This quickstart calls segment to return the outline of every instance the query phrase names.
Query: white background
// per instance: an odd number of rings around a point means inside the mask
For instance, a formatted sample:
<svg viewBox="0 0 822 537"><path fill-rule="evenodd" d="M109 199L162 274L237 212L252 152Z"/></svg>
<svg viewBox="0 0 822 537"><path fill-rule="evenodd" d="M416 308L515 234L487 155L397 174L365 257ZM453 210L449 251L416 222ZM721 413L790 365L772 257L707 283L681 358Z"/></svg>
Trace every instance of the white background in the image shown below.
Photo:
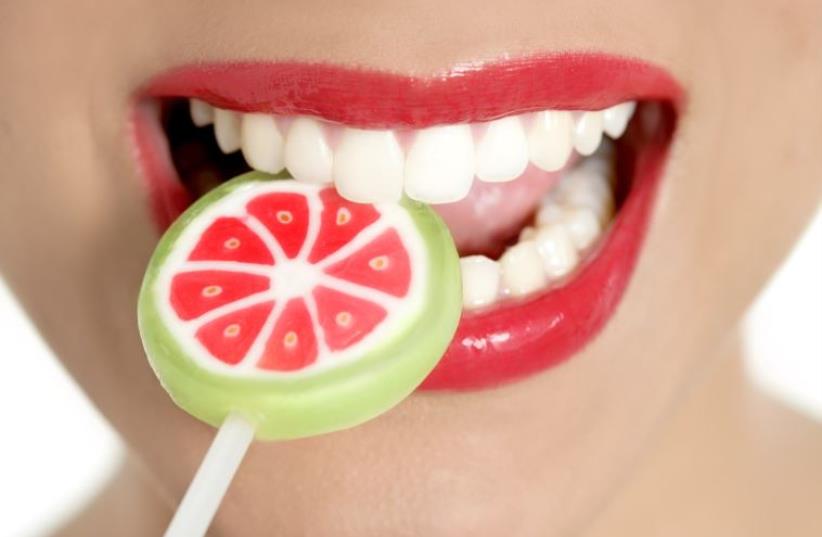
<svg viewBox="0 0 822 537"><path fill-rule="evenodd" d="M0 324L3 360L11 365L0 378L0 407L4 415L0 445L0 537L23 537L38 535L52 527L79 506L85 498L94 493L120 460L122 448L115 434L67 376L21 313L8 292L0 281ZM822 215L821 211L789 259L759 299L746 322L749 370L754 380L763 388L799 410L822 421Z"/></svg>

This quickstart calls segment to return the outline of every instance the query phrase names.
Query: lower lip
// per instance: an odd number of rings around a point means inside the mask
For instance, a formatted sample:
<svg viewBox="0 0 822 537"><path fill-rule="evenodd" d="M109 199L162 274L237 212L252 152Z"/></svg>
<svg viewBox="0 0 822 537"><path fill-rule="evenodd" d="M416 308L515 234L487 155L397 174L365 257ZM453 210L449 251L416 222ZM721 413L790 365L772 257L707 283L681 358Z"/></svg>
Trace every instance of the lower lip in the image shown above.
<svg viewBox="0 0 822 537"><path fill-rule="evenodd" d="M627 99L658 99L668 104L661 105L658 124L648 133L637 120L619 142L623 177L631 177L632 186L599 250L565 285L531 297L510 301L484 311L465 313L446 354L420 388L426 390L475 390L498 386L545 370L570 358L595 338L613 314L628 285L642 245L675 124L675 109L681 98L680 88L667 74L644 63L598 55L567 55L514 61L471 71L468 83L464 72L438 78L422 93L418 79L375 73L366 73L326 66L296 66L292 64L244 64L176 70L160 76L137 97L131 123L137 158L146 179L155 219L162 230L192 202L177 178L153 103L144 97L195 96L232 109L286 114L309 113L360 126L402 125L413 126L490 118L515 111L550 108L597 109ZM383 110L362 105L365 100L391 87L399 97ZM304 91L295 102L285 102L283 94L293 99L293 84L271 84L271 74L282 74L284 68ZM321 98L331 87L361 88L347 93L349 101ZM482 91L474 89L483 87L487 104L480 110L470 108ZM535 85L533 80L557 80L564 75L565 85ZM510 101L511 87L541 87L520 92L516 101ZM498 91L498 100L487 97Z"/></svg>

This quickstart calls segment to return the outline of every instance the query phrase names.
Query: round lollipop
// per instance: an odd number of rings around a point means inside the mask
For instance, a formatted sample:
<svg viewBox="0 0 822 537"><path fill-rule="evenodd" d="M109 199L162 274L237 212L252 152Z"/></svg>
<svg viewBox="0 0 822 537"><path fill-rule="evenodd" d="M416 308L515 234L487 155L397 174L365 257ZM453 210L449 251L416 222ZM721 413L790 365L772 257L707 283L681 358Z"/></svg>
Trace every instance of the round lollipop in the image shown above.
<svg viewBox="0 0 822 537"><path fill-rule="evenodd" d="M461 311L459 259L447 228L428 206L412 201L374 205L352 203L340 197L332 187L306 184L253 172L228 181L196 202L165 232L149 264L139 298L139 328L150 363L172 400L192 415L221 429L165 535L203 535L252 438L271 440L298 438L355 426L384 412L411 393L434 367L453 336Z"/></svg>

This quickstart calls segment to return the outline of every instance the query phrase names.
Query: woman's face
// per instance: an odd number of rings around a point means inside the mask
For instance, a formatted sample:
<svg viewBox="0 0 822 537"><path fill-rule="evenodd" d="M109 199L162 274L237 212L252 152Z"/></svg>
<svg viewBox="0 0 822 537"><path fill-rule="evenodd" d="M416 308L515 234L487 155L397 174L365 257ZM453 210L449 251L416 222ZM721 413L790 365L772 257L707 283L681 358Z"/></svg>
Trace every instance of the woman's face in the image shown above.
<svg viewBox="0 0 822 537"><path fill-rule="evenodd" d="M158 74L189 63L251 60L316 62L425 77L488 60L591 51L640 59L666 71L684 90L677 126L638 262L622 301L601 333L563 365L492 389L417 393L381 418L344 432L285 443L255 443L215 524L227 535L464 535L555 535L584 526L638 456L686 380L709 361L819 202L822 135L822 11L815 2L692 1L675 4L636 0L622 2L510 0L503 3L466 1L264 2L121 1L117 2L6 2L0 9L0 65L4 74L0 122L0 161L5 167L0 209L0 270L59 357L156 478L169 498L181 495L213 432L174 406L146 363L136 328L136 298L142 274L158 235L128 127L136 91Z"/></svg>

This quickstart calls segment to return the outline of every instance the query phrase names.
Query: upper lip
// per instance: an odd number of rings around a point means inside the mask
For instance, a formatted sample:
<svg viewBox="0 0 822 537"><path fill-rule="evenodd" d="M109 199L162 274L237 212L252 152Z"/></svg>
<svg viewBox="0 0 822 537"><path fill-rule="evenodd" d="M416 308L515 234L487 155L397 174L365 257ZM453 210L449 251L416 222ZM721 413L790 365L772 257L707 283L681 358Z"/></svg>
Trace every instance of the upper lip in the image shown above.
<svg viewBox="0 0 822 537"><path fill-rule="evenodd" d="M366 128L426 127L431 125L490 120L515 113L544 109L597 110L628 100L664 100L678 107L683 97L680 85L663 70L638 60L601 54L560 54L462 65L432 76L416 77L384 72L345 68L333 65L286 62L271 63L250 61L186 66L170 70L153 79L141 92L144 97L197 97L219 107L246 112L260 112L284 115L300 114L318 116L330 121Z"/></svg>
<svg viewBox="0 0 822 537"><path fill-rule="evenodd" d="M476 388L499 384L559 363L588 343L610 318L629 281L644 236L664 158L683 99L682 88L666 71L636 59L588 53L537 56L461 66L433 76L417 77L321 64L255 62L251 61L184 66L160 74L138 92L133 124L138 153L164 226L185 207L184 194L171 177L173 170L165 146L157 141L157 122L146 113L147 97L197 97L218 107L247 112L319 116L326 120L364 128L420 128L432 125L484 121L522 112L546 109L597 110L628 100L663 102L662 127L646 140L641 154L633 154L626 166L634 174L634 188L594 262L588 264L568 285L526 300L484 312L464 316L457 333L444 358L423 386L429 388Z"/></svg>

